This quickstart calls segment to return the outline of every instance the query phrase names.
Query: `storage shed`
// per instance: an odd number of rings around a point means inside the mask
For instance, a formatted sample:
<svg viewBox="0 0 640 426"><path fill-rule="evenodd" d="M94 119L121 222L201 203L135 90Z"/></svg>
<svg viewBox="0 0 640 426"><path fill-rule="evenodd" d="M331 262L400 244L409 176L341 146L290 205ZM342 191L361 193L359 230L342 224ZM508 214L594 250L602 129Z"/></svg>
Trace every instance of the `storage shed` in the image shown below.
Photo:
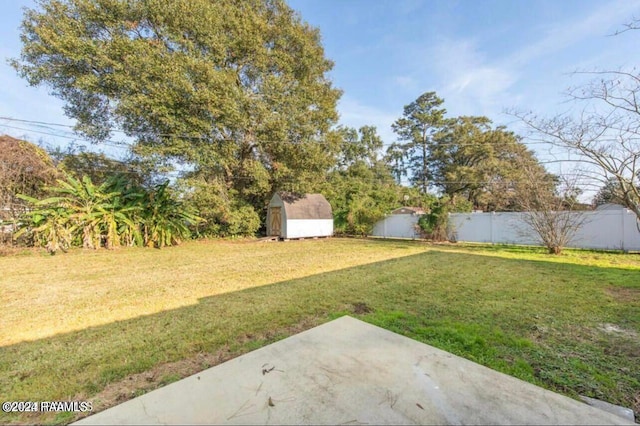
<svg viewBox="0 0 640 426"><path fill-rule="evenodd" d="M333 235L333 218L331 206L322 194L297 194L280 192L273 195L268 207L267 216L267 236L277 236L284 239L318 237L325 237Z"/></svg>

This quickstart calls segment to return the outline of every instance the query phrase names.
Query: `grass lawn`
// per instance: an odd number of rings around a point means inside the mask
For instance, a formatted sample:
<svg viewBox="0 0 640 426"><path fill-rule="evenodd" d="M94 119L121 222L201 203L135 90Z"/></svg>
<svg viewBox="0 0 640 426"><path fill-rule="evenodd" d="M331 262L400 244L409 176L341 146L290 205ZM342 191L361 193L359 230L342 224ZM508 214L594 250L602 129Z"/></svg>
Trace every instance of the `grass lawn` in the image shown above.
<svg viewBox="0 0 640 426"><path fill-rule="evenodd" d="M95 412L264 345L347 314L451 352L516 377L570 396L586 395L640 411L640 255L572 250L561 256L546 255L543 249L463 244L437 245L408 241L331 239L276 243L213 241L198 241L163 250L123 249L110 252L77 250L54 256L35 254L0 257L0 399L21 401L92 400ZM67 423L77 418L72 413L24 415L1 413L0 423Z"/></svg>

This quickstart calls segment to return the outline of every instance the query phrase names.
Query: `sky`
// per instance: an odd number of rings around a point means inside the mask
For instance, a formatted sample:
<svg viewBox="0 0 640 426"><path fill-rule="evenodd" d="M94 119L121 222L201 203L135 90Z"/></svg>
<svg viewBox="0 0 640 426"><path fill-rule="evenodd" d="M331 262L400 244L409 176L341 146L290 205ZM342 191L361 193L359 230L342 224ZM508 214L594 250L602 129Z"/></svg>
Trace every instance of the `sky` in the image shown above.
<svg viewBox="0 0 640 426"><path fill-rule="evenodd" d="M571 107L563 93L584 80L574 72L604 69L630 68L638 64L637 41L640 32L632 31L612 36L634 17L640 17L640 0L288 0L289 5L301 14L302 19L320 30L326 56L335 62L330 77L334 85L344 91L339 104L340 124L355 127L374 124L386 144L396 141L390 125L401 116L404 107L425 92L434 91L441 97L450 116L467 115L484 115L524 136L525 129L508 111L533 111L543 116L551 116L568 111ZM35 8L33 0L3 0L0 7L0 117L66 124L73 124L64 114L61 101L49 95L46 87L29 87L7 63L6 58L19 58L21 46L19 38L23 7ZM0 132L63 148L72 142L86 146L78 137L59 138L42 133L59 133L64 128L42 127L0 119ZM541 160L556 159L560 153L550 152L547 147L531 144ZM120 151L113 147L88 147L116 155ZM548 166L552 172L563 172L561 163Z"/></svg>

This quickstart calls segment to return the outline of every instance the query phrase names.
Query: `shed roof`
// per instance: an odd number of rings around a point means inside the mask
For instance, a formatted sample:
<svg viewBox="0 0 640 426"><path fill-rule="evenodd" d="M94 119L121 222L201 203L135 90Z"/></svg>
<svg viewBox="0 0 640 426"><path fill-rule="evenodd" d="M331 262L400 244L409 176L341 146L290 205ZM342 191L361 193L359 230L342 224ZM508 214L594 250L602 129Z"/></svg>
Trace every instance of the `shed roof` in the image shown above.
<svg viewBox="0 0 640 426"><path fill-rule="evenodd" d="M297 194L285 192L281 192L276 194L282 199L286 213L287 219L333 219L331 206L322 194Z"/></svg>

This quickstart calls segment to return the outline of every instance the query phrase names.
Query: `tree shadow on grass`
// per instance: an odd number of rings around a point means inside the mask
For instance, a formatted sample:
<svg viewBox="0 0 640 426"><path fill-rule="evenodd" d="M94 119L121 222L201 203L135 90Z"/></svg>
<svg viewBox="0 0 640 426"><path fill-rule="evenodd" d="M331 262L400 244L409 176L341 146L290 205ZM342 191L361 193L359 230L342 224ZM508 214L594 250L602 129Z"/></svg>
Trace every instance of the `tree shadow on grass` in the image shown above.
<svg viewBox="0 0 640 426"><path fill-rule="evenodd" d="M160 385L194 373L228 359L346 314L350 314L500 370L512 373L522 371L522 378L569 393L572 388L596 398L608 393L610 402L628 405L640 382L640 369L629 369L639 358L631 356L636 348L640 354L640 342L625 341L629 351L604 353L607 347L621 342L621 336L604 334L596 330L599 323L614 323L626 330L640 332L640 294L629 294L638 288L637 271L547 262L517 260L440 251L423 253L199 299L198 304L0 348L0 393L8 400L44 400L93 399L97 411ZM23 421L32 422L71 421L68 417L27 417L2 414L1 422ZM623 300L618 300L609 288L626 288ZM565 357L579 359L581 364L567 364ZM593 371L598 371L603 378L593 381ZM513 364L524 363L514 371Z"/></svg>

